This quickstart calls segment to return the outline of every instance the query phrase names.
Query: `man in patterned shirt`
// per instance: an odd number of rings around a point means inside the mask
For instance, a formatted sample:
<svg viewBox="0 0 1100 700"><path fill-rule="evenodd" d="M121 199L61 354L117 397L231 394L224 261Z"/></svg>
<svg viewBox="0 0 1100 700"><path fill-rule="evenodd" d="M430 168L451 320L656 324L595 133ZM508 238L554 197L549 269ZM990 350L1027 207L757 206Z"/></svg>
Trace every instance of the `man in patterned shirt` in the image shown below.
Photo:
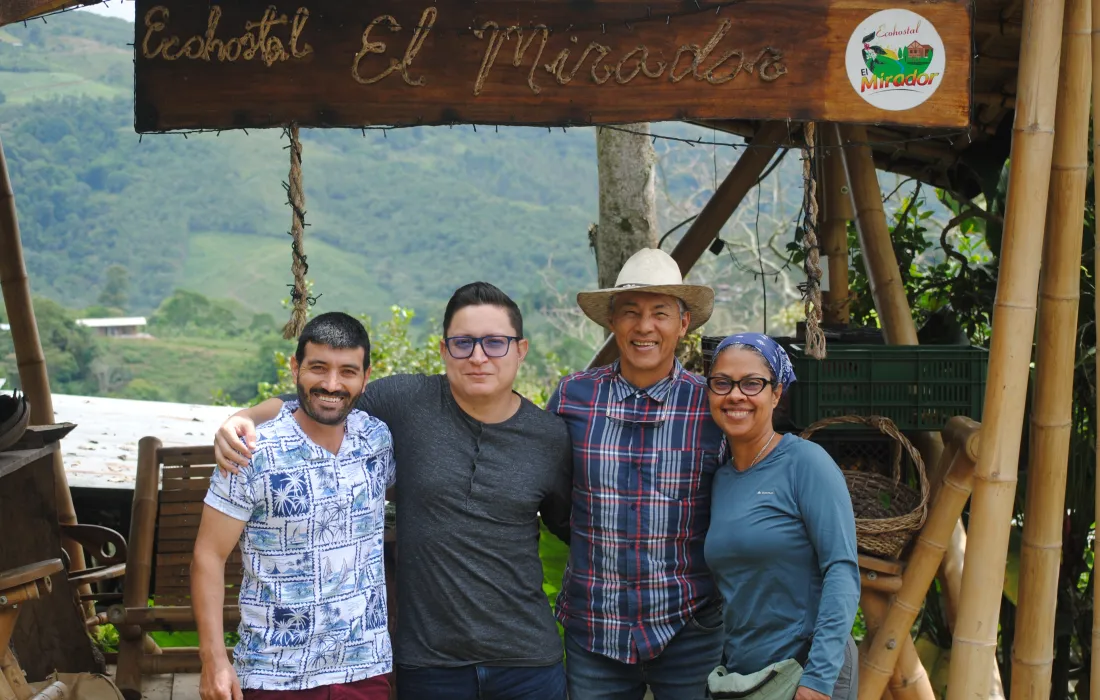
<svg viewBox="0 0 1100 700"><path fill-rule="evenodd" d="M678 341L709 318L714 304L711 288L684 284L677 263L663 251L644 248L626 262L613 289L578 294L578 303L587 316L614 333L621 359L611 365L569 375L561 381L546 409L565 418L574 448L573 516L569 560L556 609L565 630L569 700L643 699L647 685L657 700L691 700L704 698L707 675L720 663L722 643L722 605L702 554L709 517L710 488L724 437L710 418L704 379L683 369L674 356Z"/></svg>
<svg viewBox="0 0 1100 700"><path fill-rule="evenodd" d="M369 378L370 342L363 324L344 313L326 313L311 320L303 331L290 364L297 386L297 401L286 401L276 419L257 427L257 444L247 468L228 476L215 471L207 494L192 564L192 602L199 631L201 664L200 693L202 700L242 700L271 700L292 690L297 700L329 699L334 689L349 700L382 700L388 697L392 655L388 631L382 555L385 491L394 481L393 444L387 425L354 407ZM227 661L222 620L225 561L239 542L244 572L239 599L241 619L233 666Z"/></svg>

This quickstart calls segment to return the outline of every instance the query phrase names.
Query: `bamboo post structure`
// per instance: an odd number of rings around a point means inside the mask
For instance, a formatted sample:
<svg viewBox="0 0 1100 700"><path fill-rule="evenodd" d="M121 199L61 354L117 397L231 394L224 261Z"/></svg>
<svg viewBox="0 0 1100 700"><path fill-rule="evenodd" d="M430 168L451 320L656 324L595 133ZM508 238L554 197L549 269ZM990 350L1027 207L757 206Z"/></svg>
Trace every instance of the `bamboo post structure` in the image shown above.
<svg viewBox="0 0 1100 700"><path fill-rule="evenodd" d="M21 385L31 404L31 425L47 425L55 422L48 376L32 303L28 278L23 255L13 192L7 169L3 146L0 141L0 288L8 315ZM58 520L62 525L78 523L60 451L54 452L53 465ZM71 569L81 570L86 568L83 551L78 542L63 538L62 545L69 557ZM84 584L78 592L82 595L90 595L90 587Z"/></svg>
<svg viewBox="0 0 1100 700"><path fill-rule="evenodd" d="M850 189L850 197L859 236L860 247L866 264L871 291L887 345L918 345L916 329L902 283L881 198L881 193L865 127L861 125L837 125L835 139L844 146L840 149Z"/></svg>
<svg viewBox="0 0 1100 700"><path fill-rule="evenodd" d="M954 528L972 491L975 461L978 454L978 424L966 418L955 417L949 430L953 434L950 439L959 441L959 449L947 451L952 460L910 556L903 578L902 588L895 597L882 624L875 634L860 665L858 700L878 700L889 681L905 643L911 640L910 631L941 561Z"/></svg>
<svg viewBox="0 0 1100 700"><path fill-rule="evenodd" d="M850 320L849 301L848 256L847 224L853 217L848 181L835 129L824 128L821 137L823 156L822 161L824 200L824 214L820 229L820 236L823 253L827 258L829 289L824 295L823 320L828 325L848 326Z"/></svg>
<svg viewBox="0 0 1100 700"><path fill-rule="evenodd" d="M1050 697L1054 650L1054 627L1062 549L1062 535L1072 419L1072 397L1079 298L1081 257L1088 161L1088 127L1091 81L1091 0L1066 0L1047 214L1040 286L1035 378L1030 426L1031 434L1015 637L1012 649L1013 667L1010 696L1015 700L1045 700Z"/></svg>
<svg viewBox="0 0 1100 700"><path fill-rule="evenodd" d="M1017 476L1023 414L1034 330L1044 225L1052 157L1055 102L1064 9L1063 0L1028 0L1024 1L1021 50L1005 218L984 407L982 438L969 520L969 540L963 574L962 597L954 637L947 700L971 700L988 696L997 643L998 622Z"/></svg>
<svg viewBox="0 0 1100 700"><path fill-rule="evenodd" d="M881 695L882 700L935 700L935 695L926 671L921 663L912 639L904 641L894 670L887 688ZM886 618L889 602L885 594L877 591L862 589L860 599L860 607L863 612L867 630L867 634L860 648L860 660L864 658L874 633L880 628Z"/></svg>
<svg viewBox="0 0 1100 700"><path fill-rule="evenodd" d="M1092 107L1093 121L1093 163L1100 162L1100 0L1091 0ZM1093 578L1093 609L1092 650L1100 650L1100 584ZM1091 656L1090 700L1100 700L1100 654L1094 652ZM1100 513L1100 478L1096 478L1095 491L1096 513ZM1094 561L1100 561L1100 540L1094 531ZM1100 476L1100 431L1097 431L1097 466L1096 473ZM1094 177L1094 202L1100 197L1100 181ZM1100 259L1100 237L1095 242L1094 259ZM1096 295L1095 311L1100 314L1100 295ZM1100 353L1096 355L1096 370L1100 373Z"/></svg>
<svg viewBox="0 0 1100 700"><path fill-rule="evenodd" d="M744 198L758 183L759 178L781 145L788 138L788 128L785 122L765 122L752 140L752 147L745 150L682 238L671 253L684 277L703 254ZM618 348L613 334L610 334L589 363L588 367L601 366L612 362L618 357Z"/></svg>
<svg viewBox="0 0 1100 700"><path fill-rule="evenodd" d="M127 609L147 606L152 568L154 542L154 529L148 525L156 521L160 472L157 453L161 446L161 441L154 437L144 437L139 441L138 468L135 481L130 533L128 540L127 575L124 586L123 604ZM127 698L140 697L143 651L145 647L143 632L139 626L126 624L119 627L119 652L115 678L115 683Z"/></svg>

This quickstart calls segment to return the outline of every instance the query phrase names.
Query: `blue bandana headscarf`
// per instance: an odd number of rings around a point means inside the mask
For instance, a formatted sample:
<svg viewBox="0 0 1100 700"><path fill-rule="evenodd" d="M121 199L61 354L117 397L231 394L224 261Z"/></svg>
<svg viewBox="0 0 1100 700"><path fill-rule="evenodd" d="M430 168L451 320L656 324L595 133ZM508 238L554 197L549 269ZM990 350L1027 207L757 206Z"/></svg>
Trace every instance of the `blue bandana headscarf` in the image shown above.
<svg viewBox="0 0 1100 700"><path fill-rule="evenodd" d="M764 334L748 332L732 335L725 338L718 346L713 355L714 361L722 351L733 345L745 345L751 347L760 352L768 363L778 384L785 388L795 381L796 377L788 355L784 349L773 339Z"/></svg>

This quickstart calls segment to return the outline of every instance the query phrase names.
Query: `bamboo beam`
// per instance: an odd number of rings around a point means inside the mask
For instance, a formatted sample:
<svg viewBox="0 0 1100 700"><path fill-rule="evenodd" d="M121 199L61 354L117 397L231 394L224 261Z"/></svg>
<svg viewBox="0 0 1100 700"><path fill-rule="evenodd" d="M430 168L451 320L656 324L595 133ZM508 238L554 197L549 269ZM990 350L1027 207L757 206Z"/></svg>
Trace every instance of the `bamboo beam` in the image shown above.
<svg viewBox="0 0 1100 700"><path fill-rule="evenodd" d="M0 141L0 288L7 311L21 385L31 404L31 425L47 425L54 423L54 412L46 365L36 322L23 254L13 191L9 177L2 141ZM58 520L63 526L76 524L77 520L60 449L52 455ZM70 558L70 570L81 570L87 567L80 543L62 537L62 546ZM89 585L79 587L78 595L87 595L91 593ZM89 603L87 614L93 612Z"/></svg>
<svg viewBox="0 0 1100 700"><path fill-rule="evenodd" d="M823 220L820 227L822 252L827 258L829 290L823 293L823 322L832 325L846 326L850 323L847 224L853 217L848 181L835 129L822 129L822 186L824 197Z"/></svg>
<svg viewBox="0 0 1100 700"><path fill-rule="evenodd" d="M903 643L903 648L893 672L888 688L881 694L881 700L935 700L935 696L926 672L919 658L912 639ZM866 635L859 649L859 661L861 664L868 650L870 640L885 620L889 602L887 594L878 591L863 589L860 596L860 607L863 613L866 627Z"/></svg>
<svg viewBox="0 0 1100 700"><path fill-rule="evenodd" d="M882 203L881 193L865 127L861 125L836 125L836 142L842 144L841 154L851 191L851 201L875 307L878 313L886 343L893 345L918 345L917 334L903 286Z"/></svg>
<svg viewBox="0 0 1100 700"><path fill-rule="evenodd" d="M904 643L911 639L910 631L933 579L939 567L956 523L959 519L973 487L974 463L973 456L977 454L978 425L968 419L957 417L951 421L965 424L965 448L953 452L953 459L910 556L906 569L902 576L902 587L894 599L881 626L876 632L860 667L859 700L877 700L887 686Z"/></svg>
<svg viewBox="0 0 1100 700"><path fill-rule="evenodd" d="M1092 86L1093 141L1092 146L1094 163L1100 162L1100 101L1100 0L1091 0L1091 28ZM1100 583L1093 578L1093 603L1092 650L1100 650ZM1091 664L1090 700L1100 700L1100 653L1092 653ZM1096 513L1100 513L1100 430L1097 434L1096 453L1097 457L1095 485L1095 495ZM1095 536L1100 533L1094 532L1094 561L1100 561L1100 537ZM1094 201L1100 200L1100 181L1094 177ZM1100 237L1095 240L1094 260L1100 260ZM1095 297L1095 313L1100 314L1100 294ZM1096 355L1096 370L1100 373L1100 353Z"/></svg>
<svg viewBox="0 0 1100 700"><path fill-rule="evenodd" d="M993 320L982 437L969 523L969 541L963 575L962 592L953 645L947 700L971 700L988 696L997 642L998 620L1016 486L1023 414L1036 315L1037 295L1053 145L1054 116L1064 9L1063 0L1027 0L1024 5L1020 66L1001 257Z"/></svg>
<svg viewBox="0 0 1100 700"><path fill-rule="evenodd" d="M752 140L751 146L742 153L728 175L723 181L683 237L677 244L671 254L678 264L684 277L707 249L744 198L757 184L759 178L779 148L779 144L787 138L788 128L785 122L764 122ZM604 343L589 363L588 367L602 366L613 362L620 354L613 334L609 334Z"/></svg>
<svg viewBox="0 0 1100 700"><path fill-rule="evenodd" d="M138 466L135 482L128 546L127 574L124 580L123 607L138 608L147 605L152 568L155 525L158 502L159 480L160 475L158 453L162 442L154 437L144 437L139 441ZM114 681L127 698L141 697L141 678L146 636L139 626L127 624L119 627L119 654Z"/></svg>
<svg viewBox="0 0 1100 700"><path fill-rule="evenodd" d="M1040 286L1035 380L1031 420L1031 435L1015 636L1012 652L1013 667L1010 695L1014 700L1045 700L1051 696L1051 679L1054 656L1054 621L1057 602L1072 417L1072 399L1080 284L1080 272L1088 162L1088 127L1091 81L1091 0L1066 0L1047 214Z"/></svg>

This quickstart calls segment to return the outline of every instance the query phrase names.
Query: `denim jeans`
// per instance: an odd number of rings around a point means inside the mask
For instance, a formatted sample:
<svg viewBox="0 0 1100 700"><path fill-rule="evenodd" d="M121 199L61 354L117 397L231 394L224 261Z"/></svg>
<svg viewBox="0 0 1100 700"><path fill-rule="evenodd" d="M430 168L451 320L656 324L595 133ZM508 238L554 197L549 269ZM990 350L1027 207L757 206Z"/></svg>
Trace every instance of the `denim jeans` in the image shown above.
<svg viewBox="0 0 1100 700"><path fill-rule="evenodd" d="M722 605L715 602L706 605L675 635L663 651L654 659L633 664L627 664L587 650L566 634L566 668L570 700L643 700L648 686L656 700L704 700L707 677L720 662L723 643Z"/></svg>
<svg viewBox="0 0 1100 700"><path fill-rule="evenodd" d="M429 667L412 667L396 665L396 687L399 700L567 700L566 685L563 664L559 662L553 665L544 667L512 667L475 665L451 668Z"/></svg>

